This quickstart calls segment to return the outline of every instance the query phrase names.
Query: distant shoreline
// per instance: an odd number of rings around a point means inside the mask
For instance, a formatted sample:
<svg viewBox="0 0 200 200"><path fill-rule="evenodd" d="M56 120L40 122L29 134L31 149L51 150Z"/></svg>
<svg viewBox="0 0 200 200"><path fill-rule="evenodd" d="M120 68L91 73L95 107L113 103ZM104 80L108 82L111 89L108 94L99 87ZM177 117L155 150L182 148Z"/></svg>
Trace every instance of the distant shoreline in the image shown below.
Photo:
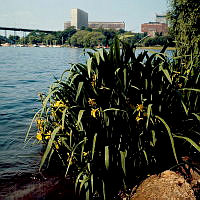
<svg viewBox="0 0 200 200"><path fill-rule="evenodd" d="M149 49L153 50L151 49L156 50L160 50L164 47L162 46L151 46L147 47L137 47L137 49L144 49L151 50ZM167 50L176 50L176 48L174 47L168 47Z"/></svg>
<svg viewBox="0 0 200 200"><path fill-rule="evenodd" d="M17 45L3 44L4 45L0 44L1 47L48 47L46 48L51 47L55 47L53 48L57 47L61 48L59 47L75 48L81 48L79 47L64 45L54 45L50 46L42 45L35 45L37 46L31 45ZM135 47L138 49L153 50L160 50L164 47L162 46L150 46L148 47ZM168 47L167 50L176 50L176 48L174 47ZM97 49L99 49L98 47Z"/></svg>

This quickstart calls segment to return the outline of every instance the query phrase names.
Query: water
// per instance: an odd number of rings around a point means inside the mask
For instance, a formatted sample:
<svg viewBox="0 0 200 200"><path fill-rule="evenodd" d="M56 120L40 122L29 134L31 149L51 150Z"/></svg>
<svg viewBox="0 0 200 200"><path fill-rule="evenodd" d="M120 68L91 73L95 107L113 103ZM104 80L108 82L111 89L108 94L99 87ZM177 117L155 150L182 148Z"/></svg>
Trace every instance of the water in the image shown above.
<svg viewBox="0 0 200 200"><path fill-rule="evenodd" d="M63 71L69 68L69 63L85 62L85 57L81 53L82 49L60 48L24 48L4 47L0 47L0 180L8 179L14 176L26 173L31 173L37 171L41 157L40 154L41 145L34 145L30 144L24 147L24 140L27 129L35 112L40 108L40 104L38 96L37 96L39 92L47 92L49 86L54 80L55 82L54 76L59 78Z"/></svg>

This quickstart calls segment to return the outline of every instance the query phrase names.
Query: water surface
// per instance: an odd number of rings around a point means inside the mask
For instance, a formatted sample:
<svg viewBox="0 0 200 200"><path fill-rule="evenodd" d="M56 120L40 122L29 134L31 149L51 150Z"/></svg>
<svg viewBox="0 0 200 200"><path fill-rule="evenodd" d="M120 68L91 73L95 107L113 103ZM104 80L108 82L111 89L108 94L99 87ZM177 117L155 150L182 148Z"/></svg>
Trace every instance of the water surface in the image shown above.
<svg viewBox="0 0 200 200"><path fill-rule="evenodd" d="M32 145L32 142L24 148L24 140L27 129L35 112L40 108L40 104L38 96L38 92L47 92L49 85L55 80L54 76L59 78L63 71L69 68L69 63L84 62L86 58L81 53L82 49L60 48L28 48L0 47L0 179L8 179L13 177L11 176L19 175L23 173L33 172L37 170L41 158L40 153L41 145Z"/></svg>

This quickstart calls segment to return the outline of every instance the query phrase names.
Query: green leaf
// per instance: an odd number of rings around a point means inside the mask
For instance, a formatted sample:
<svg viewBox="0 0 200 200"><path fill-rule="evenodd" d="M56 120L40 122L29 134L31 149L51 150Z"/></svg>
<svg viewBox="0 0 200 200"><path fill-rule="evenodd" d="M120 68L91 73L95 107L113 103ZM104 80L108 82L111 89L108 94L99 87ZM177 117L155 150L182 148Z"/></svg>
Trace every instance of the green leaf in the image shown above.
<svg viewBox="0 0 200 200"><path fill-rule="evenodd" d="M81 122L81 126L82 125L81 121L83 114L85 111L86 110L80 110L78 116L77 126L79 126Z"/></svg>
<svg viewBox="0 0 200 200"><path fill-rule="evenodd" d="M189 111L183 101L181 99L181 103L183 107L186 114L187 116Z"/></svg>
<svg viewBox="0 0 200 200"><path fill-rule="evenodd" d="M193 115L198 119L196 120L200 121L200 116L195 113L192 113L192 115Z"/></svg>
<svg viewBox="0 0 200 200"><path fill-rule="evenodd" d="M103 112L111 111L115 111L126 112L125 110L122 110L114 108L111 108L103 110Z"/></svg>
<svg viewBox="0 0 200 200"><path fill-rule="evenodd" d="M91 78L91 74L92 62L93 58L89 58L87 61L87 65L88 73L89 78Z"/></svg>
<svg viewBox="0 0 200 200"><path fill-rule="evenodd" d="M178 161L176 153L174 141L170 128L164 120L165 119L160 118L162 117L156 116L155 117L161 121L164 125L168 133L170 139L173 152L176 162L178 163Z"/></svg>
<svg viewBox="0 0 200 200"><path fill-rule="evenodd" d="M94 193L94 174L91 174L91 185L92 193Z"/></svg>
<svg viewBox="0 0 200 200"><path fill-rule="evenodd" d="M45 162L48 155L51 150L52 146L53 143L56 135L59 131L61 127L56 127L58 128L55 128L51 135L51 138L50 138L47 146L43 156L41 160L40 167L39 166L39 171L40 171Z"/></svg>
<svg viewBox="0 0 200 200"><path fill-rule="evenodd" d="M119 40L123 40L127 38L131 38L136 36L134 35L129 35L131 34L127 35L121 35L119 38Z"/></svg>
<svg viewBox="0 0 200 200"><path fill-rule="evenodd" d="M183 88L181 89L178 90L188 91L191 91L200 92L200 89L190 88Z"/></svg>
<svg viewBox="0 0 200 200"><path fill-rule="evenodd" d="M147 110L147 116L146 129L148 129L149 120L151 115L152 109L152 104L149 104Z"/></svg>
<svg viewBox="0 0 200 200"><path fill-rule="evenodd" d="M104 49L101 49L98 51L100 55L102 60L105 61L104 54Z"/></svg>
<svg viewBox="0 0 200 200"><path fill-rule="evenodd" d="M83 86L83 82L79 82L79 83L76 96L76 101L77 101Z"/></svg>
<svg viewBox="0 0 200 200"><path fill-rule="evenodd" d="M96 52L95 53L96 60L98 65L100 64L100 55L98 51Z"/></svg>
<svg viewBox="0 0 200 200"><path fill-rule="evenodd" d="M157 140L155 136L155 131L154 130L150 131L152 132L152 137L153 141L149 143L153 146L154 148Z"/></svg>
<svg viewBox="0 0 200 200"><path fill-rule="evenodd" d="M77 187L79 182L80 182L80 179L84 172L84 170L82 170L78 175L76 179L75 186L75 193L77 191ZM80 189L79 192L80 194Z"/></svg>
<svg viewBox="0 0 200 200"><path fill-rule="evenodd" d="M42 116L43 113L46 107L49 100L54 93L58 91L59 90L52 90L44 100L42 106L42 110L40 115Z"/></svg>
<svg viewBox="0 0 200 200"><path fill-rule="evenodd" d="M81 182L79 192L81 192L83 186L87 183L90 178L86 175L85 176L84 174L83 179Z"/></svg>
<svg viewBox="0 0 200 200"><path fill-rule="evenodd" d="M105 166L108 171L109 168L109 146L105 146Z"/></svg>
<svg viewBox="0 0 200 200"><path fill-rule="evenodd" d="M200 152L200 146L196 144L193 140L187 137L181 136L180 136L173 134L173 136L177 138L186 140L188 142L196 149Z"/></svg>
<svg viewBox="0 0 200 200"><path fill-rule="evenodd" d="M81 141L77 144L75 146L72 151L68 164L67 171L66 169L65 178L67 175L72 162L73 156L75 152L75 151L78 147L80 145L84 142L85 142L85 139Z"/></svg>
<svg viewBox="0 0 200 200"><path fill-rule="evenodd" d="M32 126L34 121L35 121L35 120L38 115L40 111L41 113L41 109L38 111L37 111L32 120L27 132L25 138L24 142L26 142L30 132Z"/></svg>
<svg viewBox="0 0 200 200"><path fill-rule="evenodd" d="M103 190L103 194L104 200L106 200L106 195L105 184L103 180L102 179L102 183L103 187L102 186Z"/></svg>
<svg viewBox="0 0 200 200"><path fill-rule="evenodd" d="M126 90L127 82L127 69L126 68L123 70L124 74L124 87Z"/></svg>
<svg viewBox="0 0 200 200"><path fill-rule="evenodd" d="M172 82L171 78L167 69L163 69L163 68L160 64L160 71L161 69L170 83L171 85L172 83Z"/></svg>
<svg viewBox="0 0 200 200"><path fill-rule="evenodd" d="M148 158L147 154L145 150L143 150L143 152L148 166Z"/></svg>
<svg viewBox="0 0 200 200"><path fill-rule="evenodd" d="M62 130L64 130L65 119L67 108L65 108L62 114Z"/></svg>
<svg viewBox="0 0 200 200"><path fill-rule="evenodd" d="M96 144L97 133L95 133L93 140L92 153L92 161L94 157L95 148Z"/></svg>
<svg viewBox="0 0 200 200"><path fill-rule="evenodd" d="M127 151L120 151L121 159L121 166L123 170L125 177L126 175L126 170L125 163L126 161L125 160L127 156Z"/></svg>

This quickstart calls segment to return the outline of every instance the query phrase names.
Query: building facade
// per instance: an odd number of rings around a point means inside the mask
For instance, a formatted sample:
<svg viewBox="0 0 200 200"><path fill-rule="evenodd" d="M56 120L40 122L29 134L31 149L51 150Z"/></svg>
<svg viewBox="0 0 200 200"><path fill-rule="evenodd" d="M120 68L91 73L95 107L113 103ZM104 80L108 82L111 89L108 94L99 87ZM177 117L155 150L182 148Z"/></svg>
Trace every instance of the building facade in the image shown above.
<svg viewBox="0 0 200 200"><path fill-rule="evenodd" d="M116 30L123 29L124 31L125 27L125 23L123 22L88 22L88 27L93 29L97 29L101 28L106 29L112 29Z"/></svg>
<svg viewBox="0 0 200 200"><path fill-rule="evenodd" d="M64 30L70 27L71 27L71 22L69 21L65 22L64 23Z"/></svg>
<svg viewBox="0 0 200 200"><path fill-rule="evenodd" d="M160 15L156 14L156 22L161 23L163 23L168 24L167 20L167 16L165 15Z"/></svg>
<svg viewBox="0 0 200 200"><path fill-rule="evenodd" d="M150 23L145 23L141 25L141 32L145 33L146 32L149 36L154 37L156 33L159 33L161 35L167 35L168 31L168 25L166 23L152 22L148 22Z"/></svg>
<svg viewBox="0 0 200 200"><path fill-rule="evenodd" d="M77 8L73 8L72 10L71 8L71 26L73 26L77 29L79 29L84 26L84 27L88 27L88 13L84 11Z"/></svg>

